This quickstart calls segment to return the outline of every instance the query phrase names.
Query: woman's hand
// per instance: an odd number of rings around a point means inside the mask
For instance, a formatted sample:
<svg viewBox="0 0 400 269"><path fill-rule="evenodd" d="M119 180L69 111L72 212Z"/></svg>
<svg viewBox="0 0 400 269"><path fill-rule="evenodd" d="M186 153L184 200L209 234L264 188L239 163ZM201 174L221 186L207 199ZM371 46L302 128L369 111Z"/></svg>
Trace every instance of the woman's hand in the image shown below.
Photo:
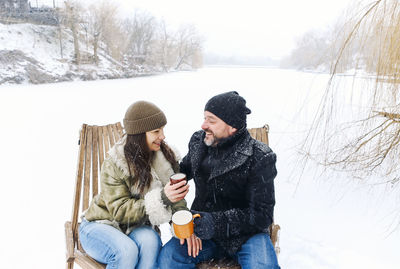
<svg viewBox="0 0 400 269"><path fill-rule="evenodd" d="M183 245L185 240L187 241L188 251L188 255L194 257L198 256L200 250L202 250L202 240L199 238L194 234L192 234L191 237L184 239L180 239L180 244Z"/></svg>
<svg viewBox="0 0 400 269"><path fill-rule="evenodd" d="M165 185L164 190L165 194L169 200L173 203L175 203L181 200L185 197L189 190L189 184L186 184L186 181L182 181L178 183L171 185L171 183L169 182Z"/></svg>

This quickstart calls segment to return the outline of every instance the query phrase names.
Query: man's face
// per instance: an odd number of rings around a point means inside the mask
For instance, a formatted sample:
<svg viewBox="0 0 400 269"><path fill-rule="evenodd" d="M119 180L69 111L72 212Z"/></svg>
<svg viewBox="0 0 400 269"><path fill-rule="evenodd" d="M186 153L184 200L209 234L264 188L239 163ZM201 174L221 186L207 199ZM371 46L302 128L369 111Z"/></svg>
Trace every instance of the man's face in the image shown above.
<svg viewBox="0 0 400 269"><path fill-rule="evenodd" d="M201 127L205 132L206 134L204 139L204 143L208 146L216 146L221 139L226 138L232 135L236 132L237 129L232 127L229 125L212 113L208 111L204 111L204 121Z"/></svg>

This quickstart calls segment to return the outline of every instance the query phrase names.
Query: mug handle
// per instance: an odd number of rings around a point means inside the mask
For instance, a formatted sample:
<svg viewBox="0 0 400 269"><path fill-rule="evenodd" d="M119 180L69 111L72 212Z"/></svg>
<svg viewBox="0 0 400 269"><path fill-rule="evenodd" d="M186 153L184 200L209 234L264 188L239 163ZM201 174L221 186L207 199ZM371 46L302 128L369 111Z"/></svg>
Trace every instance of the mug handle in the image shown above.
<svg viewBox="0 0 400 269"><path fill-rule="evenodd" d="M202 217L201 216L200 214L197 214L193 215L193 219L192 217L193 220L198 217Z"/></svg>

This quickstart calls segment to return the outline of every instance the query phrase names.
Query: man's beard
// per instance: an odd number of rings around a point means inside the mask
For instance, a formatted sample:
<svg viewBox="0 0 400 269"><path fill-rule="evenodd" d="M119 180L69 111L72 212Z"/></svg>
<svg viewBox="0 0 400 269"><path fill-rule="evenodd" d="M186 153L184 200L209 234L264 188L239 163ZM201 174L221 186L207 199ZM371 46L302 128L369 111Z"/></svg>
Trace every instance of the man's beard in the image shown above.
<svg viewBox="0 0 400 269"><path fill-rule="evenodd" d="M204 140L203 140L206 145L209 146L214 146L218 143L219 139L214 135L214 133L208 130L205 130L210 133L211 133L211 136L205 136Z"/></svg>

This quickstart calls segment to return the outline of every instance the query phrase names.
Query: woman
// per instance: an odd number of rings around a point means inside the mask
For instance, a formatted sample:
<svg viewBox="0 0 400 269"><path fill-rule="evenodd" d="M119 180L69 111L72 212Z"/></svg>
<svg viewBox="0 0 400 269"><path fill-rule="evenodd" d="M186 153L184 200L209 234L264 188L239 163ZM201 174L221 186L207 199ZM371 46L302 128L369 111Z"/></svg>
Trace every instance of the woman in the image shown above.
<svg viewBox="0 0 400 269"><path fill-rule="evenodd" d="M164 141L163 128L167 122L164 113L154 104L144 101L138 101L130 106L125 114L124 123L126 134L110 150L101 170L101 193L95 197L85 213L79 229L79 235L81 244L86 253L99 262L107 264L107 268L132 269L157 268L157 257L161 247L161 240L157 230L159 225L170 221L172 213L181 209L187 209L184 197L188 192L189 185L185 185L185 181L173 185L169 184L169 178L173 173L178 172L179 167L176 156Z"/></svg>

